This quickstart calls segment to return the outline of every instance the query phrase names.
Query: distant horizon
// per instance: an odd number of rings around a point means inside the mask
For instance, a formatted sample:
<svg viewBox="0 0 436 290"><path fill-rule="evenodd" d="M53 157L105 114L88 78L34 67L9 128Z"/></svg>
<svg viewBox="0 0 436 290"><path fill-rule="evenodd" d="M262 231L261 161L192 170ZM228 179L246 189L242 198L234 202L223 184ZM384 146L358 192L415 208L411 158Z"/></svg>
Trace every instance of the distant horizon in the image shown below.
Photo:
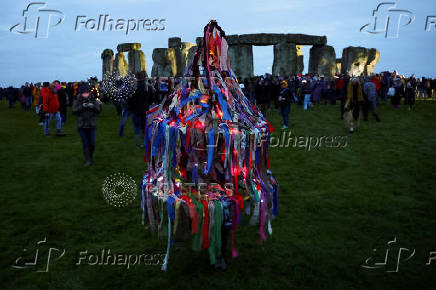
<svg viewBox="0 0 436 290"><path fill-rule="evenodd" d="M202 35L204 25L211 19L216 19L227 35L260 33L303 34L326 36L328 40L327 44L334 47L338 58L341 58L343 49L350 46L356 47L377 48L380 52L380 61L375 67L374 73L396 70L400 75L431 78L436 77L436 59L434 55L436 25L427 27L428 16L436 14L436 3L432 0L423 0L418 3L404 0L394 1L397 8L413 11L413 21L408 25L403 19L397 38L386 38L381 34L364 33L360 31L364 25L373 21L372 13L381 2L372 0L363 2L355 0L339 0L333 3L317 0L278 0L267 2L259 0L237 2L225 0L218 6L191 0L180 3L169 3L158 0L126 0L121 4L115 0L89 2L84 0L79 0L72 3L64 0L54 1L45 1L47 8L59 11L64 17L63 22L49 30L48 38L36 38L32 35L19 34L8 31L15 25L23 22L23 11L31 1L17 1L7 0L2 3L0 30L0 38L4 45L0 49L2 57L0 64L0 87L21 86L27 81L33 83L57 80L69 82L85 80L92 76L97 76L101 80L102 67L101 52L108 47L115 52L118 43L140 42L145 55L148 75L151 75L153 48L168 47L168 38L178 36L185 42L195 42L195 38ZM76 32L78 15L82 19L98 19L100 15L107 15L114 19L139 19L143 18L162 20L162 30L151 31L135 30L129 33L122 31L92 31L84 29L83 23ZM253 46L254 66L254 75L270 73L273 60L273 46ZM307 73L310 46L303 46L304 62L303 74ZM162 4L166 9L162 11Z"/></svg>

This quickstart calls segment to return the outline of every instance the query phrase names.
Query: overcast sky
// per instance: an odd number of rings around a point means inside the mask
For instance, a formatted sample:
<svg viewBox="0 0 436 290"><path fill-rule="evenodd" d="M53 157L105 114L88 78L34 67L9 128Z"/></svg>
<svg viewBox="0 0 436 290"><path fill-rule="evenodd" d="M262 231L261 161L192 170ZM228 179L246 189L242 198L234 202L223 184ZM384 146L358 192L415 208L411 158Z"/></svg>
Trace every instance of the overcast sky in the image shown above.
<svg viewBox="0 0 436 290"><path fill-rule="evenodd" d="M436 0L405 0L395 1L398 9L413 11L414 21L410 24L400 28L398 38L385 38L383 34L372 34L360 32L360 28L365 24L375 22L371 12L383 1L365 0L340 0L336 1L316 0L301 0L201 1L185 0L181 1L141 0L107 0L103 1L77 0L73 1L47 0L45 9L60 10L65 20L57 26L49 28L48 38L36 38L34 33L20 34L9 31L11 27L24 21L23 11L31 1L13 0L1 0L0 8L0 86L18 85L28 81L34 82L58 79L68 81L81 80L93 75L101 76L101 52L106 48L116 49L117 44L125 42L140 42L146 56L148 73L152 72L152 49L158 47L167 47L169 37L178 36L187 42L195 42L195 37L202 35L203 26L211 19L216 19L227 34L263 33L301 33L327 36L329 45L335 47L337 58L341 57L343 48L349 46L361 46L379 49L382 58L376 67L377 71L391 70L395 69L401 73L436 77L436 59L434 54L436 42L436 26L429 31L425 30L427 16L436 16ZM74 31L77 16L87 16L81 19L98 19L100 14L108 14L111 19L164 19L165 31L133 31L126 35L125 31L91 31L84 29L82 24L80 31ZM261 74L271 70L273 58L273 47L255 47L254 54L255 74ZM306 71L310 47L304 47ZM408 17L402 17L401 25L406 24ZM51 20L57 22L56 16L52 16Z"/></svg>

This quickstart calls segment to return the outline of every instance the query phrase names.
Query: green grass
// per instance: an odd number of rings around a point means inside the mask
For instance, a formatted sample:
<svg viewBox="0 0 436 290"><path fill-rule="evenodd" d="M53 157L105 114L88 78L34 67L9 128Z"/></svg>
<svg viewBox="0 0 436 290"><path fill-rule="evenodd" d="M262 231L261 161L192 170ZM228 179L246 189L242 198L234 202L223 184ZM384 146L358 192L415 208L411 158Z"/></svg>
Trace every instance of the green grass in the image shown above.
<svg viewBox="0 0 436 290"><path fill-rule="evenodd" d="M419 103L411 113L404 108L396 110L387 105L378 107L382 123L366 122L350 137L347 148L318 148L310 151L300 148L271 148L271 167L279 183L279 215L273 222L273 234L261 247L258 242L258 229L247 225L247 217L235 237L239 258L228 258L228 272L216 272L210 267L207 252L194 253L187 247L172 247L168 271L163 273L158 267L137 266L128 270L123 266L104 266L76 265L81 250L98 253L104 248L116 253L136 254L165 252L167 242L159 240L142 226L139 198L126 208L115 208L108 205L103 198L101 189L105 176L122 171L139 182L145 169L142 152L135 148L130 121L124 139L117 136L118 119L112 106L105 106L98 125L95 165L84 169L80 141L73 116L69 115L64 138L44 137L34 114L24 112L21 108L9 109L4 101L0 103L1 200L0 225L0 289L183 289L421 289L436 289L436 261L426 267L429 251L436 251L436 151L436 103ZM300 136L342 136L348 134L339 118L338 107L320 105L307 113L295 105L291 113L291 133ZM49 273L39 273L32 269L18 270L11 267L17 257L23 256L23 249L35 250L35 243L47 236L47 246L67 250L63 259L51 262ZM379 261L388 241L395 237L398 242L391 250L392 256L387 269L368 270L360 267L377 247ZM394 260L400 247L415 249L417 254L408 261L401 263L399 273L387 273L395 267ZM280 118L275 114L270 117L275 127L280 128Z"/></svg>

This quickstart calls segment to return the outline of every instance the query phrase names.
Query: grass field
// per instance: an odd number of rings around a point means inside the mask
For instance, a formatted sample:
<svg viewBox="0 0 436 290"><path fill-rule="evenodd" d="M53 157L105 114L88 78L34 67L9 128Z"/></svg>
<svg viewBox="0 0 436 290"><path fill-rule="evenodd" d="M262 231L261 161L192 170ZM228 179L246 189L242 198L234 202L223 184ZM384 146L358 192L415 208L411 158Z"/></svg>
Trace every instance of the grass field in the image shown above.
<svg viewBox="0 0 436 290"><path fill-rule="evenodd" d="M235 238L239 258L228 258L228 271L223 273L214 271L209 265L207 252L193 253L189 247L172 248L168 271L163 273L159 267L139 265L128 269L121 265L77 265L81 250L99 254L103 248L122 254L165 253L166 241L160 241L142 227L139 197L126 208L111 207L104 201L101 189L106 176L119 172L132 176L139 184L144 170L143 153L135 147L130 121L124 138L117 136L118 119L113 106L105 106L98 125L95 165L84 169L80 141L73 116L69 115L64 138L45 138L34 114L24 112L21 108L9 109L3 100L0 104L0 169L1 191L0 234L0 289L282 289L436 289L436 259L428 267L429 251L436 251L436 103L418 103L414 112L382 105L378 108L382 123L365 122L350 138L346 148L317 148L310 151L303 148L271 148L271 168L279 183L279 215L273 222L273 234L261 247L258 242L258 228L250 227L245 216ZM348 136L347 132L339 118L338 106L321 105L308 112L294 105L291 114L291 132L298 136ZM41 249L39 267L15 270L12 266L18 257L32 257L37 243L45 237L47 241ZM398 242L390 246L388 265L375 269L366 269L361 266L372 255L377 262L382 261L388 242L396 237ZM65 255L57 261L52 257L48 273L36 271L44 268L49 247L65 250ZM399 272L388 272L396 269L398 254L401 247L416 252L409 260L410 252L402 251ZM270 117L275 127L280 129L280 118L275 114Z"/></svg>

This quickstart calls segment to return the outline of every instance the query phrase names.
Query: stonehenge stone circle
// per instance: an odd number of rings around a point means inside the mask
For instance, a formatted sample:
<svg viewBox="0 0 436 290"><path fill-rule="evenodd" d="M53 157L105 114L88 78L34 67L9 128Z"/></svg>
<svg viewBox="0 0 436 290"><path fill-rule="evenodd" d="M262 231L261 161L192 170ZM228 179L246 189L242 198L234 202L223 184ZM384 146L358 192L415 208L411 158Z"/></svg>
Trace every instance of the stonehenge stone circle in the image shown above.
<svg viewBox="0 0 436 290"><path fill-rule="evenodd" d="M139 50L141 48L141 44L139 43L122 43L117 46L117 51L120 52L127 52L131 50Z"/></svg>
<svg viewBox="0 0 436 290"><path fill-rule="evenodd" d="M272 70L272 74L274 75L287 76L296 74L297 70L297 53L296 44L290 43L284 41L274 45L274 58Z"/></svg>
<svg viewBox="0 0 436 290"><path fill-rule="evenodd" d="M153 66L151 76L156 77L178 77L182 76L186 68L192 61L197 47L193 43L185 42L181 42L181 39L178 37L173 37L168 39L168 48L155 48L153 51Z"/></svg>
<svg viewBox="0 0 436 290"><path fill-rule="evenodd" d="M114 54L113 50L109 49L105 49L102 53L101 55L102 63L102 73L103 77L107 72L108 74L112 73L113 69L114 59Z"/></svg>
<svg viewBox="0 0 436 290"><path fill-rule="evenodd" d="M366 69L364 73L368 75L374 72L375 65L379 62L380 57L380 53L377 49L373 48L372 48L368 50L368 60L366 65Z"/></svg>
<svg viewBox="0 0 436 290"><path fill-rule="evenodd" d="M177 73L177 66L176 53L173 48L155 48L152 55L153 63L152 71L151 75L154 77L175 77Z"/></svg>
<svg viewBox="0 0 436 290"><path fill-rule="evenodd" d="M184 42L182 42L181 45L181 64L182 74L183 74L187 66L188 66L192 63L197 47L194 43Z"/></svg>
<svg viewBox="0 0 436 290"><path fill-rule="evenodd" d="M336 72L336 54L334 49L332 46L324 45L314 45L310 50L309 69L309 73L327 76L334 76Z"/></svg>
<svg viewBox="0 0 436 290"><path fill-rule="evenodd" d="M341 58L337 58L336 61L336 73L339 74L341 73L341 64L342 60Z"/></svg>
<svg viewBox="0 0 436 290"><path fill-rule="evenodd" d="M304 69L304 56L302 51L302 47L301 45L297 45L296 47L297 55L297 61L296 70L297 74L302 73L303 73Z"/></svg>
<svg viewBox="0 0 436 290"><path fill-rule="evenodd" d="M252 45L259 46L274 45L273 75L279 74L283 76L302 72L304 68L303 59L303 55L301 51L301 45L307 45L322 46L327 43L327 36L317 36L301 34L284 34L260 33L256 34L230 35L226 36L229 47L229 55L232 68L235 74L242 79L246 77L250 77L254 75L253 68L253 58ZM203 41L203 37L197 37L196 41L198 46Z"/></svg>
<svg viewBox="0 0 436 290"><path fill-rule="evenodd" d="M302 45L311 45L308 73L330 76L339 73L349 73L353 75L368 74L372 73L380 58L380 53L376 48L348 47L343 50L342 58L337 58L333 47L327 45L327 37L302 34L259 33L255 34L227 35L228 53L233 71L240 80L254 76L253 55L253 46L261 46L274 45L274 58L272 68L273 75L287 76L302 73L304 68ZM198 45L204 41L202 37L196 37L196 43L182 42L180 37L170 37L168 41L168 48L155 48L152 55L153 61L151 76L156 77L182 77L187 66L191 64ZM103 63L102 68L103 74L110 72L119 72L122 76L130 72L134 73L141 72L147 74L145 55L140 49L141 43L122 43L117 46L117 53L113 59L113 50L105 49L101 56ZM128 63L125 61L124 52L128 52Z"/></svg>
<svg viewBox="0 0 436 290"><path fill-rule="evenodd" d="M182 68L181 49L181 38L177 37L173 37L168 39L168 48L170 48L174 50L175 57L176 63L176 71L174 76L178 77L181 76L182 76L182 71L181 66Z"/></svg>
<svg viewBox="0 0 436 290"><path fill-rule="evenodd" d="M136 74L135 73L143 72L146 77L148 76L147 73L145 55L143 51L139 50L130 50L128 53L128 66L129 72Z"/></svg>
<svg viewBox="0 0 436 290"><path fill-rule="evenodd" d="M380 56L379 51L374 48L370 49L362 47L353 47L349 46L351 47L344 48L342 56L341 69L341 73L345 73L347 72L351 75L358 76L362 74L369 74L373 72L375 66L379 60Z"/></svg>
<svg viewBox="0 0 436 290"><path fill-rule="evenodd" d="M126 60L123 52L118 52L115 57L113 68L113 72L118 73L122 76L126 76L127 75L129 70L127 61Z"/></svg>
<svg viewBox="0 0 436 290"><path fill-rule="evenodd" d="M102 73L103 77L106 73L111 73L116 72L123 76L127 75L129 73L137 73L142 72L146 77L147 75L146 61L144 52L140 50L142 44L138 43L122 43L117 46L117 53L114 60L113 55L113 51L110 49L105 49L100 57L103 59L103 66ZM128 62L126 61L124 53L127 52L128 54Z"/></svg>

